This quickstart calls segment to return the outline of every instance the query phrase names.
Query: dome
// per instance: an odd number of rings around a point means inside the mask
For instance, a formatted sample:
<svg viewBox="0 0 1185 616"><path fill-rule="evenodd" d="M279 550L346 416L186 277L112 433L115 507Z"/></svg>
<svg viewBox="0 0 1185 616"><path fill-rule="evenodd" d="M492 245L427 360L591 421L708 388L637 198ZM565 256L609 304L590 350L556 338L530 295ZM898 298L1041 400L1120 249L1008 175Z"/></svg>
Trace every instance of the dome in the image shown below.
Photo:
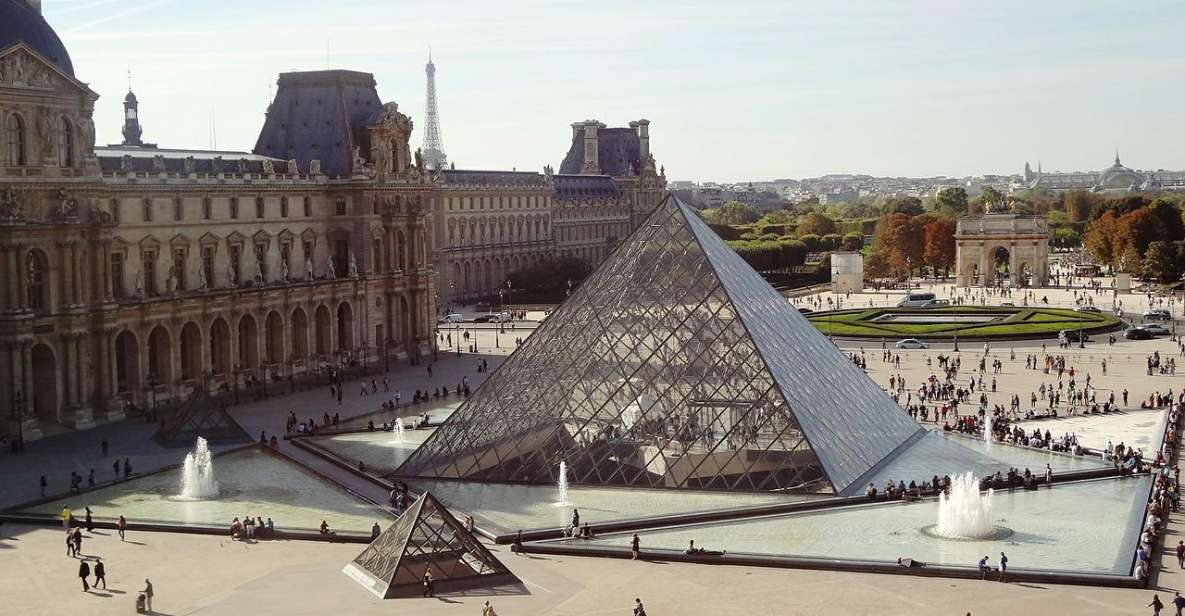
<svg viewBox="0 0 1185 616"><path fill-rule="evenodd" d="M24 42L54 64L61 70L72 77L74 76L71 60L64 45L52 27L47 23L33 3L28 0L0 0L0 51L17 43Z"/></svg>

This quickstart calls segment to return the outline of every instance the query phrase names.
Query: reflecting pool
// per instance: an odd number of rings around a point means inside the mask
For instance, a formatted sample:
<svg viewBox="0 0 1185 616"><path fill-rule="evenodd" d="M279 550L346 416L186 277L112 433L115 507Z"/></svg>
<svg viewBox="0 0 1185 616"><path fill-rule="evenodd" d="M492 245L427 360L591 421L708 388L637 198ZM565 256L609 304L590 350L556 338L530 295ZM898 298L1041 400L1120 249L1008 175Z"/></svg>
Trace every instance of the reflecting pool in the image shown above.
<svg viewBox="0 0 1185 616"><path fill-rule="evenodd" d="M316 530L324 519L333 530L367 533L377 520L383 525L392 518L390 514L354 497L340 488L306 472L276 455L253 447L214 458L221 495L213 500L188 500L178 497L182 470L178 468L150 475L25 509L25 513L58 514L66 504L81 518L84 507L89 506L96 520L114 521L121 513L131 522L140 522L203 526L228 526L235 516L271 517L279 530Z"/></svg>

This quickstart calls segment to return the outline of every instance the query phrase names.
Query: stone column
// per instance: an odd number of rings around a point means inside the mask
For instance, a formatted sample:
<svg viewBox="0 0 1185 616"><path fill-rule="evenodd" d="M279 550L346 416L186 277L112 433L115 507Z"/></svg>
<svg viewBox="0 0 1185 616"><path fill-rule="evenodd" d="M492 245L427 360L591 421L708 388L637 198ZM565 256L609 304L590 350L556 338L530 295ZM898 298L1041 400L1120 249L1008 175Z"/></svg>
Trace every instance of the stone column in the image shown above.
<svg viewBox="0 0 1185 616"><path fill-rule="evenodd" d="M14 293L12 288L14 283L15 273L15 265L12 258L13 252L9 245L6 243L0 245L0 273L2 273L4 282L0 291L0 295L2 295L2 306L5 311L12 310L14 305L13 297Z"/></svg>
<svg viewBox="0 0 1185 616"><path fill-rule="evenodd" d="M78 351L79 375L78 388L79 386L79 403L85 405L89 406L94 397L92 389L92 375L95 367L92 361L92 350L93 338L89 334L85 334L78 340Z"/></svg>
<svg viewBox="0 0 1185 616"><path fill-rule="evenodd" d="M13 307L16 310L21 310L25 308L27 304L27 294L25 290L27 279L27 273L25 267L25 261L23 251L23 245L17 243L14 247L14 266L12 270L15 274L13 277L15 283L14 288L15 300Z"/></svg>
<svg viewBox="0 0 1185 616"><path fill-rule="evenodd" d="M109 302L113 300L113 288L114 282L111 277L110 266L111 246L109 241L102 241L99 253L101 261L99 265L100 277L102 291L101 295L104 300ZM124 265L125 271L129 266L125 261Z"/></svg>
<svg viewBox="0 0 1185 616"><path fill-rule="evenodd" d="M73 241L66 241L60 244L61 265L58 278L60 283L59 288L61 292L59 305L64 306L70 306L75 304L73 282L74 278Z"/></svg>
<svg viewBox="0 0 1185 616"><path fill-rule="evenodd" d="M35 411L35 403L36 393L33 386L33 380L31 354L31 343L28 341L21 341L20 352L21 381L26 403L26 416L32 416Z"/></svg>
<svg viewBox="0 0 1185 616"><path fill-rule="evenodd" d="M76 404L76 389L77 359L75 353L75 337L73 333L63 335L59 338L62 351L63 364L59 371L63 376L64 401L63 407L70 408Z"/></svg>
<svg viewBox="0 0 1185 616"><path fill-rule="evenodd" d="M74 274L73 281L75 291L74 294L74 300L76 304L85 304L87 294L84 287L84 272L85 266L82 257L84 250L80 247L78 241L71 245L73 269Z"/></svg>

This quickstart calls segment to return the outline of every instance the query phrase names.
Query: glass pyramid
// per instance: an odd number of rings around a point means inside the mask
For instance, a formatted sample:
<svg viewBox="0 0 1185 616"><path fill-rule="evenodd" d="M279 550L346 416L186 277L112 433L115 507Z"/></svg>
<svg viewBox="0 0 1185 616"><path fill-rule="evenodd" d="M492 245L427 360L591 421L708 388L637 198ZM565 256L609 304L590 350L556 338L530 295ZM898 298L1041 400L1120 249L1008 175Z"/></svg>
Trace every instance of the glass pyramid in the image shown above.
<svg viewBox="0 0 1185 616"><path fill-rule="evenodd" d="M250 441L251 437L227 412L224 404L211 397L206 391L198 389L154 435L157 440L168 446L177 445L192 445L197 437L202 437L213 443Z"/></svg>
<svg viewBox="0 0 1185 616"><path fill-rule="evenodd" d="M570 482L579 484L759 491L844 492L922 429L719 238L692 210L669 195L655 211L393 475L554 484L564 461Z"/></svg>
<svg viewBox="0 0 1185 616"><path fill-rule="evenodd" d="M477 587L484 587L519 583L518 579L429 493L425 492L400 519L380 535L357 557L342 570L382 599L412 596L422 593L425 573L430 572L436 588L444 592Z"/></svg>

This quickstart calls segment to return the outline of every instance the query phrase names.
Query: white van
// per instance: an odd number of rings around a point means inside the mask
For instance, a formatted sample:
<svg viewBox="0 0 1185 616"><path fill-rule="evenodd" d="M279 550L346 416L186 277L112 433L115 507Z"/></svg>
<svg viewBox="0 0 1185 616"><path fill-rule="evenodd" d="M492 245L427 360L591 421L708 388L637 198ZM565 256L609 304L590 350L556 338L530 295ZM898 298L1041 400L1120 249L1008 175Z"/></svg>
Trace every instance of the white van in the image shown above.
<svg viewBox="0 0 1185 616"><path fill-rule="evenodd" d="M460 323L464 321L464 317L458 313L451 313L446 315L439 320L439 323Z"/></svg>
<svg viewBox="0 0 1185 616"><path fill-rule="evenodd" d="M897 305L897 307L910 308L918 308L930 302L933 302L936 298L934 293L908 293Z"/></svg>

